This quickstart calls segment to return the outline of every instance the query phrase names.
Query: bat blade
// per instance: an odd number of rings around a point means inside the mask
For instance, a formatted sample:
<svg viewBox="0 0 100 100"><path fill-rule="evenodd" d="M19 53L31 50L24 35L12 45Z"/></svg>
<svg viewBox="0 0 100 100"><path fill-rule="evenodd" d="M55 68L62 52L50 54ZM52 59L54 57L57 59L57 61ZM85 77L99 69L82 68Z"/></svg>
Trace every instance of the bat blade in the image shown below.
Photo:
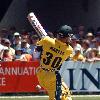
<svg viewBox="0 0 100 100"><path fill-rule="evenodd" d="M40 23L37 18L33 12L32 12L28 14L28 17L27 17L30 23L35 30L39 36L40 38L44 37L48 35L41 24Z"/></svg>

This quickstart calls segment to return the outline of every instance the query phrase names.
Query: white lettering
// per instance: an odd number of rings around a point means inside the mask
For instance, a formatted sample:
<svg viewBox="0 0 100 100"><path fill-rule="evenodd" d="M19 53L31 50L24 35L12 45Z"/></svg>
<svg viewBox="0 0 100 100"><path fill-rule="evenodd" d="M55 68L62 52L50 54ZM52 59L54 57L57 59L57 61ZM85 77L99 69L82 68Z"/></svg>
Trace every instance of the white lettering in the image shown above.
<svg viewBox="0 0 100 100"><path fill-rule="evenodd" d="M5 86L6 84L5 77L1 77L3 78L0 78L0 86Z"/></svg>
<svg viewBox="0 0 100 100"><path fill-rule="evenodd" d="M20 75L18 76L23 75L33 75L31 74L35 75L35 72L36 68L34 67L0 67L0 74L3 75Z"/></svg>
<svg viewBox="0 0 100 100"><path fill-rule="evenodd" d="M2 67L0 67L0 74L4 75L4 72Z"/></svg>
<svg viewBox="0 0 100 100"><path fill-rule="evenodd" d="M29 72L26 67L23 72L23 75L29 75Z"/></svg>

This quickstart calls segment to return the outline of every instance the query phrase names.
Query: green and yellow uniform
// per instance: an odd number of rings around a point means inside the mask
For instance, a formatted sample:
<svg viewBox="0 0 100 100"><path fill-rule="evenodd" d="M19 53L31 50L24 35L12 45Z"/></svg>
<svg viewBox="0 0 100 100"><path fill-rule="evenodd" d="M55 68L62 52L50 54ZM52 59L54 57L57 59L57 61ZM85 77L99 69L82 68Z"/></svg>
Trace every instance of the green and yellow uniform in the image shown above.
<svg viewBox="0 0 100 100"><path fill-rule="evenodd" d="M42 46L42 50L43 49L41 53L40 67L39 65L40 70L37 73L38 79L40 83L40 85L44 87L47 91L49 96L49 100L58 100L57 98L59 94L62 91L58 91L61 89L59 89L61 85L61 79L60 75L58 71L60 68L63 62L69 57L72 52L72 50L73 50L71 46L66 44L67 43L64 43L54 38L49 38L51 37L46 36L37 43L40 46Z"/></svg>

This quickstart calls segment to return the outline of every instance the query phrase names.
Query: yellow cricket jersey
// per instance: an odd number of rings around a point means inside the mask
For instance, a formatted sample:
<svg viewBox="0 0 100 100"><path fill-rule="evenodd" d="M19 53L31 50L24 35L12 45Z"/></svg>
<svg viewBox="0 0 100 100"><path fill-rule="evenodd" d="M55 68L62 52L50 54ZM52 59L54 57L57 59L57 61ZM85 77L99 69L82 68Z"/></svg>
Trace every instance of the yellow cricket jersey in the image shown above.
<svg viewBox="0 0 100 100"><path fill-rule="evenodd" d="M54 68L59 69L61 65L63 62L64 61L69 57L73 50L71 46L66 44L67 43L64 43L60 41L55 38L51 38L48 36L45 37L38 42L37 45L42 46L43 52L42 50L41 57L41 63L40 61L41 65L41 66L45 67L47 69L53 69Z"/></svg>

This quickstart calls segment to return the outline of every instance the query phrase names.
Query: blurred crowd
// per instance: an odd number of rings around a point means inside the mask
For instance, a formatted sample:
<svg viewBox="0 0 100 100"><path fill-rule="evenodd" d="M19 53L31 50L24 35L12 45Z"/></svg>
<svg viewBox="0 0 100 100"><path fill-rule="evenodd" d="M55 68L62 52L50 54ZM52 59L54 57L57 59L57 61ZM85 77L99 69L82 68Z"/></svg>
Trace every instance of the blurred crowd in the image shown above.
<svg viewBox="0 0 100 100"><path fill-rule="evenodd" d="M0 61L14 61L18 60L23 61L31 61L36 60L37 57L38 59L39 52L36 52L35 50L37 41L40 39L36 32L32 31L30 32L23 30L20 32L17 31L15 27L12 27L8 29L4 28L0 30ZM81 25L77 27L76 26L72 27L73 29L73 34L70 39L69 41L70 45L73 47L73 52L71 56L70 55L70 60L76 61L91 62L100 61L100 27L98 27L95 31L92 27L87 29L86 30L85 26ZM50 37L55 38L56 36L56 32L49 32L48 30L47 34L48 33Z"/></svg>

